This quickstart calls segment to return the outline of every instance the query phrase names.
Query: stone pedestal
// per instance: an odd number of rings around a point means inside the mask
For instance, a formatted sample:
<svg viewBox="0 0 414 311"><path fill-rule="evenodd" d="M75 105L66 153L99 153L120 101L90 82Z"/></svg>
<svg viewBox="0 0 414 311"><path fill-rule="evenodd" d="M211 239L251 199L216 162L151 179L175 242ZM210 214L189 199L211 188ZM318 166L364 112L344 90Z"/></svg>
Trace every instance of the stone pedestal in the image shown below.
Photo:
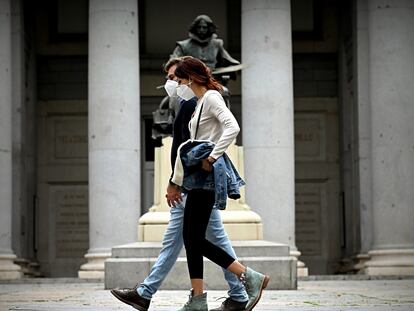
<svg viewBox="0 0 414 311"><path fill-rule="evenodd" d="M263 241L236 241L232 243L236 253L240 262L259 271L265 271L271 279L267 289L296 289L297 285L296 266L296 259L289 255L289 247L286 245ZM105 261L105 288L126 287L133 287L139 282L146 278L160 251L162 246L160 242L139 242L115 247L112 250L112 258ZM187 290L190 285L190 279L188 273L185 251L183 250L174 266L162 284L161 289L176 290ZM205 289L221 290L228 289L228 285L224 279L223 273L221 268L207 259L204 260Z"/></svg>
<svg viewBox="0 0 414 311"><path fill-rule="evenodd" d="M12 79L11 70L12 66L11 53L11 13L9 0L0 0L0 96L0 279L13 279L20 278L22 273L20 267L14 264L13 261L16 257L12 250L12 121L12 87L11 83Z"/></svg>
<svg viewBox="0 0 414 311"><path fill-rule="evenodd" d="M89 190L89 250L85 257L88 262L80 267L79 277L92 278L103 278L104 260L110 256L112 246L136 241L136 225L139 219L140 193L140 115L138 21L137 0L111 1L91 0L89 14L88 101Z"/></svg>
<svg viewBox="0 0 414 311"><path fill-rule="evenodd" d="M372 205L373 245L368 253L371 258L365 265L365 273L372 275L414 275L414 214L413 210L414 194L414 107L413 103L414 93L414 40L412 32L414 28L414 2L404 0L396 0L388 3L378 0L369 0L368 4L370 67L370 94L372 121L371 129L372 143Z"/></svg>
<svg viewBox="0 0 414 311"><path fill-rule="evenodd" d="M170 208L167 204L165 197L166 190L171 172L170 155L172 138L163 138L163 146L155 149L154 176L154 203L149 212L142 216L139 221L138 232L138 241L162 241L163 235L168 225L170 214ZM244 202L244 187L241 187L241 198L238 200L228 200L226 210L221 212L222 216L222 221L229 236L230 240L259 240L263 239L263 231L261 221L261 217L256 213L250 210L249 206ZM226 152L242 177L244 173L243 168L243 148L232 144Z"/></svg>

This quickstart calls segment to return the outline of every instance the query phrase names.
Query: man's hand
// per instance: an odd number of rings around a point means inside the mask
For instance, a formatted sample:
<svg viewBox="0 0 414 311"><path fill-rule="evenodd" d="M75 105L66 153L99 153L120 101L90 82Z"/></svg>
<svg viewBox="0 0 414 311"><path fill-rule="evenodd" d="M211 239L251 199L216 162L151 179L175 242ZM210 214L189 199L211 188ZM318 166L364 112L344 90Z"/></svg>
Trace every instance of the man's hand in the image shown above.
<svg viewBox="0 0 414 311"><path fill-rule="evenodd" d="M165 195L167 199L167 203L169 206L170 207L174 207L176 203L177 202L181 202L182 200L181 195L181 191L179 186L169 183L167 187L167 194Z"/></svg>

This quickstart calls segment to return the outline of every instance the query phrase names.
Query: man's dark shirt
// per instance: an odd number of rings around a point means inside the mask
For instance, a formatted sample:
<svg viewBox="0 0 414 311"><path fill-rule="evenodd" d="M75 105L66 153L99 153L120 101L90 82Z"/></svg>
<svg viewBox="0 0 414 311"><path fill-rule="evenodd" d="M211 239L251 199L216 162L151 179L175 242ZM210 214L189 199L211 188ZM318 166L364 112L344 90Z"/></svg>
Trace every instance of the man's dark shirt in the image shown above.
<svg viewBox="0 0 414 311"><path fill-rule="evenodd" d="M184 142L190 138L190 134L188 126L190 120L195 110L197 102L197 98L195 97L187 101L183 101L180 103L180 107L174 121L173 130L173 139L171 151L171 162L172 170L174 170L175 160L176 160L178 147Z"/></svg>

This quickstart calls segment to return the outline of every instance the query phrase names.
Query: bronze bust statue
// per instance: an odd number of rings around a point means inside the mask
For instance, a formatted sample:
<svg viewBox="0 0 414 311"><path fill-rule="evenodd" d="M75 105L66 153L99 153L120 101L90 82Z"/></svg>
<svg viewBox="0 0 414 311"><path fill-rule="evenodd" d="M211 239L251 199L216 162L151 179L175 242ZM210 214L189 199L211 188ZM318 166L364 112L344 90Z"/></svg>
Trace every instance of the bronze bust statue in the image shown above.
<svg viewBox="0 0 414 311"><path fill-rule="evenodd" d="M205 15L200 15L195 18L189 29L189 38L176 43L176 47L170 57L192 56L200 59L213 71L217 68L239 65L240 62L231 57L229 53L224 48L223 40L218 38L216 32L217 28L209 16Z"/></svg>
<svg viewBox="0 0 414 311"><path fill-rule="evenodd" d="M176 42L176 46L169 59L184 56L192 56L201 60L209 67L216 79L218 79L223 86L223 90L222 95L228 107L230 108L230 92L226 86L228 81L236 78L236 71L241 70L242 66L239 61L231 57L229 53L225 50L223 40L218 38L216 32L217 28L209 16L205 15L198 15L189 27L189 38ZM153 112L154 118L152 138L170 136L172 131L172 122L180 106L179 102L177 97L170 97L166 96L162 101L158 109Z"/></svg>

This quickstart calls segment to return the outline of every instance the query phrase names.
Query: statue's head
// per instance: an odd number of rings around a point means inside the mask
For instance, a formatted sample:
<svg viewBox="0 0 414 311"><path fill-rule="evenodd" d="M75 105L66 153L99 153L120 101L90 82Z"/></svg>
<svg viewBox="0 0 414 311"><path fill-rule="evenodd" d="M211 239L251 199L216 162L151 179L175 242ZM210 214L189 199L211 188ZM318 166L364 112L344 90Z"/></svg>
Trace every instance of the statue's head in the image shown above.
<svg viewBox="0 0 414 311"><path fill-rule="evenodd" d="M209 16L205 15L198 15L194 20L191 25L189 29L189 32L201 39L203 40L208 38L212 36L216 31L217 28Z"/></svg>

